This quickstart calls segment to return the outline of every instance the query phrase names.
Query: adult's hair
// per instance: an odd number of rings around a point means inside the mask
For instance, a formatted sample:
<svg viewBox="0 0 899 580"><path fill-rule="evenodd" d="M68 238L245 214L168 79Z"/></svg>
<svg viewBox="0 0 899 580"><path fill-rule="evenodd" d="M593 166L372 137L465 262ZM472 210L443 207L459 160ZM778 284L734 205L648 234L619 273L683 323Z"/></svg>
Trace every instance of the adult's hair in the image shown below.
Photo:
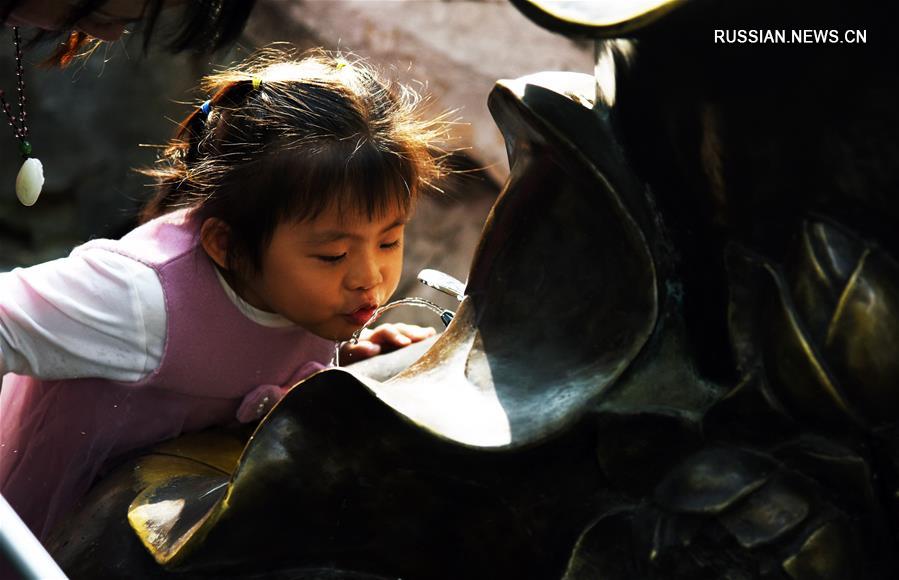
<svg viewBox="0 0 899 580"><path fill-rule="evenodd" d="M172 9L181 11L177 26L171 32L165 45L172 52L192 51L199 52L213 52L230 44L240 35L257 0L187 0ZM108 0L81 0L74 4L57 32L40 32L35 40L60 35L69 36L51 60L64 64L75 55L89 38L86 34L74 31L76 23L102 7ZM144 49L148 50L166 0L142 0L143 5L139 27L143 32ZM5 21L14 10L29 0L0 0L0 21Z"/></svg>
<svg viewBox="0 0 899 580"><path fill-rule="evenodd" d="M201 87L212 96L207 106L196 109L186 118L154 168L143 171L157 179L157 191L141 214L144 221L178 208L190 208L198 221L218 217L230 227L229 270L257 272L274 230L279 223L312 219L333 206L340 212L355 211L372 218L394 207L409 211L420 192L442 173L445 157L440 148L445 142L449 125L445 114L428 120L424 115L422 98L408 87L392 83L361 59L315 50L298 59L291 51L269 49L236 67L207 77Z"/></svg>

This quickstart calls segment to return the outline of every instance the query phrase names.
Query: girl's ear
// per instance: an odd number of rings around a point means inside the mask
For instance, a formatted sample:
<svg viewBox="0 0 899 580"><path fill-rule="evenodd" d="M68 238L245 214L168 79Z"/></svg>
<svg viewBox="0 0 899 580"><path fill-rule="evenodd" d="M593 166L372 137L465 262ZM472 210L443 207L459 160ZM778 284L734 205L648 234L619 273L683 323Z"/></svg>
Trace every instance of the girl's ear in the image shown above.
<svg viewBox="0 0 899 580"><path fill-rule="evenodd" d="M207 254L223 271L227 271L228 255L228 250L231 232L229 226L225 222L218 218L205 218L200 230L200 241L203 248Z"/></svg>

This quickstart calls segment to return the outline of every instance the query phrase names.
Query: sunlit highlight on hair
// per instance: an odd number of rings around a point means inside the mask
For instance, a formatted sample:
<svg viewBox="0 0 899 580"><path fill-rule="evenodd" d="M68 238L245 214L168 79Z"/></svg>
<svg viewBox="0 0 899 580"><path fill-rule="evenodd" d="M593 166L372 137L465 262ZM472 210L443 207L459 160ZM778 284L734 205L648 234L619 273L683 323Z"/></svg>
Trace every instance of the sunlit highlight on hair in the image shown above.
<svg viewBox="0 0 899 580"><path fill-rule="evenodd" d="M144 220L177 208L190 207L199 218L219 217L236 232L236 255L244 255L252 266L258 268L262 252L278 222L310 220L334 205L341 212L359 212L372 218L394 208L409 212L419 194L429 188L445 171L447 134L451 123L446 114L426 118L426 100L410 88L390 82L359 57L316 50L297 58L294 52L270 47L238 66L208 76L200 87L212 96L209 116L194 112L184 120L154 169L144 171L158 180L158 194L144 209ZM258 89L253 87L253 78L261 79Z"/></svg>

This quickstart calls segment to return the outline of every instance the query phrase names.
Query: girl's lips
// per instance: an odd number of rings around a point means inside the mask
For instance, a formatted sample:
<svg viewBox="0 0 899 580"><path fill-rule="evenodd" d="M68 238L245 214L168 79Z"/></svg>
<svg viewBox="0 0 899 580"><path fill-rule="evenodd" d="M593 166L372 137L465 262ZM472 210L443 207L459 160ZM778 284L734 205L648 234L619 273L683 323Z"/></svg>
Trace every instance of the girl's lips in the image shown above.
<svg viewBox="0 0 899 580"><path fill-rule="evenodd" d="M369 306L360 308L345 316L355 324L362 327L373 315L377 307L373 306Z"/></svg>

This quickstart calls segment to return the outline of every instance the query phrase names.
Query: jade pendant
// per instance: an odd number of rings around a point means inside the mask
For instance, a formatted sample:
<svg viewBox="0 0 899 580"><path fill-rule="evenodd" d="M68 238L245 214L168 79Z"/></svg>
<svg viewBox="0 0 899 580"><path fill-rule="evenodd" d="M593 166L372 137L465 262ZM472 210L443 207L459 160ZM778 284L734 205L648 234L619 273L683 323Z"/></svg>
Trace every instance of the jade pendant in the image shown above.
<svg viewBox="0 0 899 580"><path fill-rule="evenodd" d="M36 202L41 192L44 183L44 179L42 163L36 158L27 158L18 173L16 181L16 194L20 202L26 206L31 206Z"/></svg>

